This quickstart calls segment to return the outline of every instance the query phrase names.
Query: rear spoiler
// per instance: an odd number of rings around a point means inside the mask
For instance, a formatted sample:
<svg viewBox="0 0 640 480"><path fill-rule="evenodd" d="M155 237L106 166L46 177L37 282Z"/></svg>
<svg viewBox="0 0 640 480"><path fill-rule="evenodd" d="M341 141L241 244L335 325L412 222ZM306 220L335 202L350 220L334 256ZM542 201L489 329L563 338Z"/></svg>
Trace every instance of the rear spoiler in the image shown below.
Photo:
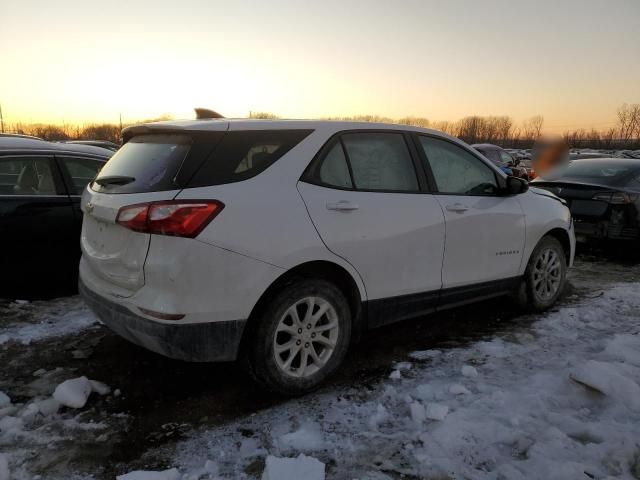
<svg viewBox="0 0 640 480"><path fill-rule="evenodd" d="M121 133L123 145L129 141L132 137L145 134L161 132L162 133L184 133L184 129L177 128L173 125L164 125L161 123L153 123L130 126L123 129ZM223 119L226 118L219 113L209 109L196 107L194 109L196 113L196 120L217 119Z"/></svg>

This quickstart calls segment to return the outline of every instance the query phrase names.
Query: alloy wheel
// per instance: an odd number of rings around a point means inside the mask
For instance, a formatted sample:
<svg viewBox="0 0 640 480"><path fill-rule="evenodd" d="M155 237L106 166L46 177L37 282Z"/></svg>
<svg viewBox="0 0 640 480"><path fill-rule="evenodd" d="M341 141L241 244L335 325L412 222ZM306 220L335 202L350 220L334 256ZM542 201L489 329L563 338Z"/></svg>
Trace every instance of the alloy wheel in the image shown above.
<svg viewBox="0 0 640 480"><path fill-rule="evenodd" d="M311 376L325 366L332 355L336 346L340 332L338 318L335 308L327 301L321 297L308 296L297 301L287 309L280 319L275 332L273 343L273 350L277 366L284 373L290 376L299 378Z"/></svg>
<svg viewBox="0 0 640 480"><path fill-rule="evenodd" d="M533 266L533 285L535 293L541 300L547 300L553 297L558 291L561 285L562 273L561 259L556 250L552 248L546 248L540 252Z"/></svg>

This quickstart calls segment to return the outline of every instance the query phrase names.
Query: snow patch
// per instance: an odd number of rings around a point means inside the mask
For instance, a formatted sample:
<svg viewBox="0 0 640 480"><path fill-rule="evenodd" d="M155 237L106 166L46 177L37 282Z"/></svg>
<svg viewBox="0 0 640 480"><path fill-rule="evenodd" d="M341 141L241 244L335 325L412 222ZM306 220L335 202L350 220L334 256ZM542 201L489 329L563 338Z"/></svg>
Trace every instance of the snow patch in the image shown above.
<svg viewBox="0 0 640 480"><path fill-rule="evenodd" d="M109 386L101 382L93 380L89 380L92 392L94 392L102 396L109 394L111 390Z"/></svg>
<svg viewBox="0 0 640 480"><path fill-rule="evenodd" d="M281 458L269 455L266 459L266 463L261 480L325 480L325 465L315 458L306 456L301 454L295 458Z"/></svg>
<svg viewBox="0 0 640 480"><path fill-rule="evenodd" d="M473 378L477 377L478 375L476 368L470 365L465 365L461 368L461 372L463 376Z"/></svg>
<svg viewBox="0 0 640 480"><path fill-rule="evenodd" d="M100 395L105 395L110 393L110 387L103 383L95 380L89 380L86 376L76 378L67 380L57 386L53 394L53 398L62 405L72 408L83 408L92 392L96 392Z"/></svg>
<svg viewBox="0 0 640 480"><path fill-rule="evenodd" d="M460 384L452 384L449 388L449 393L453 394L454 395L468 395L472 393L467 389L467 388Z"/></svg>
<svg viewBox="0 0 640 480"><path fill-rule="evenodd" d="M634 411L640 411L640 386L631 378L626 375L620 365L593 360L589 360L587 363L575 369L570 375L573 380L584 385L596 390L621 402Z"/></svg>
<svg viewBox="0 0 640 480"><path fill-rule="evenodd" d="M421 424L426 420L427 416L426 410L424 406L419 402L412 402L410 405L410 414L413 421L417 424Z"/></svg>
<svg viewBox="0 0 640 480"><path fill-rule="evenodd" d="M82 376L77 378L66 380L57 386L52 397L63 405L72 408L80 408L84 407L92 390L91 384L87 377Z"/></svg>
<svg viewBox="0 0 640 480"><path fill-rule="evenodd" d="M72 334L84 330L97 323L97 319L90 311L79 296L64 298L48 301L43 301L19 303L15 302L1 312L8 322L7 327L3 329L0 338L0 345L12 341L27 345L35 341ZM23 321L24 317L36 318L40 319L37 323Z"/></svg>
<svg viewBox="0 0 640 480"><path fill-rule="evenodd" d="M447 415L449 410L448 406L434 403L428 403L426 409L426 417L433 420L440 421L444 420Z"/></svg>
<svg viewBox="0 0 640 480"><path fill-rule="evenodd" d="M286 451L295 450L306 452L321 450L325 445L320 425L314 422L306 422L298 430L281 436L279 442L282 449Z"/></svg>
<svg viewBox="0 0 640 480"><path fill-rule="evenodd" d="M116 480L177 480L180 478L180 474L177 469L173 468L168 470L162 471L135 471L122 475L116 477Z"/></svg>
<svg viewBox="0 0 640 480"><path fill-rule="evenodd" d="M0 480L10 480L10 474L8 460L4 454L0 453Z"/></svg>

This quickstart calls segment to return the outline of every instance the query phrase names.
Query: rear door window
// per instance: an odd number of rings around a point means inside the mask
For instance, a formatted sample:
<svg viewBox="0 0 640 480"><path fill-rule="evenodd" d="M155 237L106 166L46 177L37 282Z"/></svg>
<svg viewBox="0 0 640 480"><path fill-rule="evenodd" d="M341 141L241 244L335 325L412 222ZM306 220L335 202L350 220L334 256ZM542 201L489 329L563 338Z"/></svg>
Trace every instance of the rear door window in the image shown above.
<svg viewBox="0 0 640 480"><path fill-rule="evenodd" d="M72 195L81 195L86 185L96 177L101 168L105 165L105 161L101 161L96 159L73 157L56 157L68 174L68 178L72 184L69 187L69 193Z"/></svg>
<svg viewBox="0 0 640 480"><path fill-rule="evenodd" d="M107 193L137 193L172 190L180 188L176 181L176 177L191 148L192 140L188 135L176 134L151 134L135 136L119 149L104 166L90 188L96 191Z"/></svg>
<svg viewBox="0 0 640 480"><path fill-rule="evenodd" d="M402 133L389 133L378 132L374 133L347 133L341 137L351 168L356 190L414 192L419 190L418 182L412 159Z"/></svg>
<svg viewBox="0 0 640 480"><path fill-rule="evenodd" d="M198 187L216 185L242 181L259 174L288 152L310 134L313 130L257 130L255 131L232 131L225 133L213 152L187 185L189 187Z"/></svg>

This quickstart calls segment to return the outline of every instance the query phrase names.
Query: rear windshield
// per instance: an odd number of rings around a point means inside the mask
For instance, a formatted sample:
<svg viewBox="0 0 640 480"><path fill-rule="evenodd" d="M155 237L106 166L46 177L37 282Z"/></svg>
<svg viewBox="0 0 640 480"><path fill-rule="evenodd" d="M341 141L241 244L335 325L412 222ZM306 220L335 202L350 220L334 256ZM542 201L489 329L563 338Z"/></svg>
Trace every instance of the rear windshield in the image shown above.
<svg viewBox="0 0 640 480"><path fill-rule="evenodd" d="M252 177L263 171L288 152L310 134L313 130L257 130L255 131L231 131L226 133L216 147L213 153L192 178L186 187L198 187L223 184L241 181Z"/></svg>
<svg viewBox="0 0 640 480"><path fill-rule="evenodd" d="M181 188L176 183L176 177L191 147L192 140L189 136L174 134L155 134L151 135L141 135L134 137L118 150L104 166L91 186L93 190L106 193L139 193L155 191L171 190Z"/></svg>
<svg viewBox="0 0 640 480"><path fill-rule="evenodd" d="M623 183L628 178L637 174L640 170L639 166L634 166L626 164L621 164L610 161L599 162L583 161L572 161L569 165L564 176L573 178L590 179L605 184L613 185Z"/></svg>

